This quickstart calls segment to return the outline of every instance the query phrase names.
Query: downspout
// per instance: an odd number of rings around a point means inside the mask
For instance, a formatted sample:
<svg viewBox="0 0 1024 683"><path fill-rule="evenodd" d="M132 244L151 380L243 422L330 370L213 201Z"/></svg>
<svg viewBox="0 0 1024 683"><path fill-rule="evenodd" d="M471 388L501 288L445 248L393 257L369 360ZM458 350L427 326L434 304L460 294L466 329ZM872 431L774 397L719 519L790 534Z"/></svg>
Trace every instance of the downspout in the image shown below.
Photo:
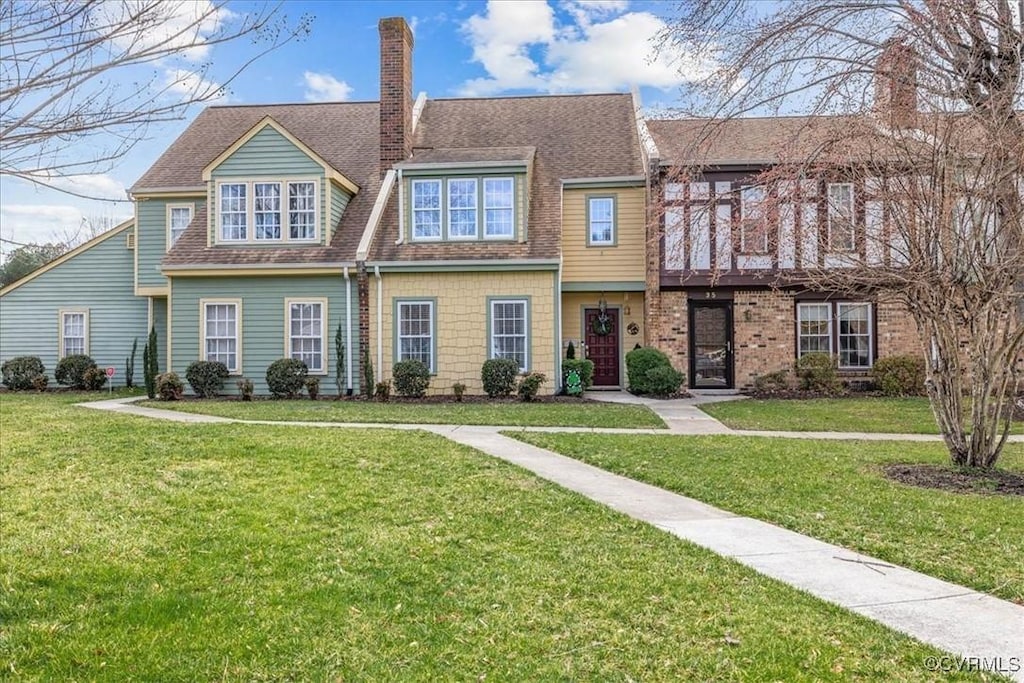
<svg viewBox="0 0 1024 683"><path fill-rule="evenodd" d="M352 341L352 326L351 291L352 285L350 277L349 268L345 267L343 271L344 277L346 284L346 346L347 350L346 357L346 387L348 395L353 394L352 361L353 352Z"/></svg>
<svg viewBox="0 0 1024 683"><path fill-rule="evenodd" d="M376 298L377 310L377 373L381 373L383 369L382 365L383 345L382 335L383 327L382 321L383 307L382 295L383 295L382 279L379 266L375 266L374 269L377 285L377 294Z"/></svg>

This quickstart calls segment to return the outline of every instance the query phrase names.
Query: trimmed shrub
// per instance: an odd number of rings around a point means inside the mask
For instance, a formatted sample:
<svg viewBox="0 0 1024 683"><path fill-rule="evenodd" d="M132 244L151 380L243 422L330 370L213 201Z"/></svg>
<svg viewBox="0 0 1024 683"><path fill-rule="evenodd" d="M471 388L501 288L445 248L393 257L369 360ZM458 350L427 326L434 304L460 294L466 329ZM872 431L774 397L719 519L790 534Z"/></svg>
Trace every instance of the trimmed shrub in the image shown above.
<svg viewBox="0 0 1024 683"><path fill-rule="evenodd" d="M195 394L202 398L215 398L222 389L229 372L224 363L215 361L194 361L186 368L186 379Z"/></svg>
<svg viewBox="0 0 1024 683"><path fill-rule="evenodd" d="M575 347L572 341L569 341L566 351L566 356L564 357L568 360L574 360L576 356L575 351Z"/></svg>
<svg viewBox="0 0 1024 683"><path fill-rule="evenodd" d="M181 400L184 390L184 385L179 376L173 372L168 372L157 375L154 380L157 399L166 401Z"/></svg>
<svg viewBox="0 0 1024 683"><path fill-rule="evenodd" d="M649 394L660 396L669 396L677 393L685 378L684 374L676 370L670 366L657 366L647 371L645 379L645 385Z"/></svg>
<svg viewBox="0 0 1024 683"><path fill-rule="evenodd" d="M812 352L801 356L795 363L796 373L801 389L829 394L838 393L840 389L840 383L838 379L836 360L828 354L820 352Z"/></svg>
<svg viewBox="0 0 1024 683"><path fill-rule="evenodd" d="M241 400L246 401L252 401L254 392L254 384L252 380L247 378L237 379L236 386L238 389Z"/></svg>
<svg viewBox="0 0 1024 683"><path fill-rule="evenodd" d="M85 372L83 376L83 381L84 389L91 391L96 391L102 389L107 382L108 378L104 370L97 367L90 367Z"/></svg>
<svg viewBox="0 0 1024 683"><path fill-rule="evenodd" d="M626 366L629 391L636 394L642 394L653 393L649 385L648 374L650 370L661 367L672 369L671 363L666 355L657 349L646 347L640 347L632 350L626 354Z"/></svg>
<svg viewBox="0 0 1024 683"><path fill-rule="evenodd" d="M45 374L41 374L34 377L32 381L32 386L36 391L41 392L45 392L48 386L49 381L49 377Z"/></svg>
<svg viewBox="0 0 1024 683"><path fill-rule="evenodd" d="M368 350L363 348L362 353L363 358L362 363L363 369L364 391L366 396L371 399L374 395L375 385L375 377L373 364Z"/></svg>
<svg viewBox="0 0 1024 683"><path fill-rule="evenodd" d="M305 383L305 387L308 395L311 400L317 400L319 394L320 380L316 377L307 377Z"/></svg>
<svg viewBox="0 0 1024 683"><path fill-rule="evenodd" d="M769 393L786 390L789 386L788 373L788 369L782 369L758 376L754 379L754 389L760 393Z"/></svg>
<svg viewBox="0 0 1024 683"><path fill-rule="evenodd" d="M466 385L462 383L456 382L453 386L453 392L456 402L462 402L464 394L466 390Z"/></svg>
<svg viewBox="0 0 1024 683"><path fill-rule="evenodd" d="M97 367L95 362L90 356L82 354L76 354L64 357L57 364L54 375L57 382L73 389L83 390L87 388L84 376L88 369Z"/></svg>
<svg viewBox="0 0 1024 683"><path fill-rule="evenodd" d="M269 389L275 396L292 398L302 391L309 369L303 361L291 358L283 358L271 363L266 372L266 379Z"/></svg>
<svg viewBox="0 0 1024 683"><path fill-rule="evenodd" d="M539 391L541 385L546 381L546 377L541 373L534 372L525 375L520 379L517 392L519 399L523 402L529 402L535 399Z"/></svg>
<svg viewBox="0 0 1024 683"><path fill-rule="evenodd" d="M391 384L390 381L384 381L376 384L374 388L374 396L377 401L385 403L389 401L390 397Z"/></svg>
<svg viewBox="0 0 1024 683"><path fill-rule="evenodd" d="M871 372L874 381L885 396L911 396L922 395L925 391L925 363L923 358L909 355L896 355L877 360Z"/></svg>
<svg viewBox="0 0 1024 683"><path fill-rule="evenodd" d="M126 359L125 365L126 367L126 375L125 384L126 388L130 389L134 387L134 373L138 342L138 338L135 338L129 355Z"/></svg>
<svg viewBox="0 0 1024 683"><path fill-rule="evenodd" d="M516 379L519 373L519 367L517 362L510 359L496 358L485 361L482 367L481 377L485 393L491 398L510 396L516 387Z"/></svg>
<svg viewBox="0 0 1024 683"><path fill-rule="evenodd" d="M154 325L150 331L145 345L143 351L143 364L144 382L148 398L152 399L156 397L156 389L155 378L159 373L158 358L157 335Z"/></svg>
<svg viewBox="0 0 1024 683"><path fill-rule="evenodd" d="M39 358L34 356L22 356L9 359L0 366L0 374L2 374L2 384L12 391L25 390L35 388L35 382L38 377L45 376L45 367Z"/></svg>
<svg viewBox="0 0 1024 683"><path fill-rule="evenodd" d="M397 394L404 397L421 398L425 395L430 382L429 368L420 360L404 360L395 364L393 368L393 384Z"/></svg>
<svg viewBox="0 0 1024 683"><path fill-rule="evenodd" d="M565 379L570 371L575 370L578 374L580 378L583 390L589 389L593 384L594 365L593 361L586 359L574 359L568 358L562 361L562 367L563 385Z"/></svg>

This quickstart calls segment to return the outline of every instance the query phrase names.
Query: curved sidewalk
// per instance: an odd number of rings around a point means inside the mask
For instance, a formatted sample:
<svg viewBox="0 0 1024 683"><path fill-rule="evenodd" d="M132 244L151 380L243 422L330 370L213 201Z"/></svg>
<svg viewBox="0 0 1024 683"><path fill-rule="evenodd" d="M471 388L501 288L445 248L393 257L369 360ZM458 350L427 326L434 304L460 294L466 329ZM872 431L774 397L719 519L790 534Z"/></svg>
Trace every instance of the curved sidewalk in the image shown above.
<svg viewBox="0 0 1024 683"><path fill-rule="evenodd" d="M671 492L609 472L574 459L506 437L502 432L531 431L760 435L805 438L886 438L894 435L873 435L794 433L752 433L729 430L686 432L684 420L667 430L564 428L531 428L414 424L291 422L241 420L131 405L136 399L117 399L79 404L91 408L187 423L225 423L327 428L367 428L429 431L529 470L539 476L639 520L750 567L759 572L957 655L946 664L998 671L1024 682L1024 607L754 519L740 516Z"/></svg>

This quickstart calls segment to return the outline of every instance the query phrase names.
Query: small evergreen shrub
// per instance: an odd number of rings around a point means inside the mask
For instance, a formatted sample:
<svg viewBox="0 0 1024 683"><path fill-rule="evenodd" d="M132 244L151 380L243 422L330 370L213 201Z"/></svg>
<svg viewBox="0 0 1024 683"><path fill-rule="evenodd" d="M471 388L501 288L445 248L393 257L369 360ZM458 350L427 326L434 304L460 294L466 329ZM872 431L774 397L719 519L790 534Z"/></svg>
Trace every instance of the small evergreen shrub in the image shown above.
<svg viewBox="0 0 1024 683"><path fill-rule="evenodd" d="M575 347L572 341L569 341L566 351L566 356L564 357L568 360L574 360L576 356L575 351Z"/></svg>
<svg viewBox="0 0 1024 683"><path fill-rule="evenodd" d="M485 393L492 398L510 396L516 387L516 379L519 373L519 367L517 362L510 359L496 358L485 361L482 367L481 377Z"/></svg>
<svg viewBox="0 0 1024 683"><path fill-rule="evenodd" d="M0 368L0 375L2 375L2 385L13 391L26 390L35 388L36 377L44 376L45 368L40 359L34 356L20 356L5 361Z"/></svg>
<svg viewBox="0 0 1024 683"><path fill-rule="evenodd" d="M754 389L759 393L770 393L787 390L789 386L788 373L788 369L781 369L776 371L757 376L754 380Z"/></svg>
<svg viewBox="0 0 1024 683"><path fill-rule="evenodd" d="M467 388L465 384L457 382L453 386L453 392L456 402L463 402L463 397Z"/></svg>
<svg viewBox="0 0 1024 683"><path fill-rule="evenodd" d="M829 394L838 393L841 387L837 374L837 366L835 358L826 353L818 352L812 352L801 356L795 363L796 373L801 389Z"/></svg>
<svg viewBox="0 0 1024 683"><path fill-rule="evenodd" d="M586 359L576 359L566 358L562 363L563 385L565 378L571 370L575 370L578 374L580 378L583 390L589 389L593 384L594 365L593 361Z"/></svg>
<svg viewBox="0 0 1024 683"><path fill-rule="evenodd" d="M229 371L224 363L215 361L194 361L186 368L186 379L195 394L201 398L211 398L216 397L223 387L225 381L229 375Z"/></svg>
<svg viewBox="0 0 1024 683"><path fill-rule="evenodd" d="M375 385L375 377L373 364L368 349L363 349L362 353L363 359L362 364L363 368L364 390L367 397L371 399L374 395Z"/></svg>
<svg viewBox="0 0 1024 683"><path fill-rule="evenodd" d="M134 387L134 372L138 343L138 339L134 337L132 347L130 353L125 362L126 370L126 376L125 383L126 388L130 389Z"/></svg>
<svg viewBox="0 0 1024 683"><path fill-rule="evenodd" d="M247 378L244 378L237 380L236 384L240 397L242 401L252 401L254 392L254 384L252 380Z"/></svg>
<svg viewBox="0 0 1024 683"><path fill-rule="evenodd" d="M517 392L519 399L523 402L532 402L536 397L542 384L546 381L546 377L541 373L534 372L525 375L520 379Z"/></svg>
<svg viewBox="0 0 1024 683"><path fill-rule="evenodd" d="M319 378L315 377L307 377L305 383L305 387L308 395L311 400L317 400L319 394L320 382Z"/></svg>
<svg viewBox="0 0 1024 683"><path fill-rule="evenodd" d="M889 396L913 396L922 395L925 391L925 377L926 373L924 359L916 356L908 355L897 355L880 359L875 362L871 372L873 380L884 395Z"/></svg>
<svg viewBox="0 0 1024 683"><path fill-rule="evenodd" d="M157 339L157 334L154 325L150 331L145 345L143 351L143 364L144 382L148 398L152 399L156 397L156 389L155 378L159 373Z"/></svg>
<svg viewBox="0 0 1024 683"><path fill-rule="evenodd" d="M390 402L390 395L391 385L390 381L384 381L376 384L374 388L374 396L377 401L384 403Z"/></svg>
<svg viewBox="0 0 1024 683"><path fill-rule="evenodd" d="M97 367L89 367L83 375L83 388L89 391L96 391L102 389L107 382L108 378L104 370Z"/></svg>
<svg viewBox="0 0 1024 683"><path fill-rule="evenodd" d="M303 361L291 358L283 358L271 363L266 372L266 379L268 387L275 396L293 398L302 391L309 369Z"/></svg>
<svg viewBox="0 0 1024 683"><path fill-rule="evenodd" d="M37 391L41 393L46 391L49 382L49 378L46 374L41 374L35 376L32 381L32 387Z"/></svg>
<svg viewBox="0 0 1024 683"><path fill-rule="evenodd" d="M645 379L645 385L648 393L657 396L670 396L677 393L685 378L684 374L676 370L670 366L657 366L647 371Z"/></svg>
<svg viewBox="0 0 1024 683"><path fill-rule="evenodd" d="M178 375L173 372L168 372L157 375L154 380L157 399L166 401L181 400L184 390L184 384Z"/></svg>
<svg viewBox="0 0 1024 683"><path fill-rule="evenodd" d="M648 374L650 370L661 367L672 369L671 362L664 353L656 349L648 347L641 347L632 350L626 354L626 366L629 391L635 394L642 394L653 393L649 385Z"/></svg>
<svg viewBox="0 0 1024 683"><path fill-rule="evenodd" d="M82 390L87 388L84 376L88 369L97 367L95 362L90 356L83 354L76 354L64 357L57 364L54 375L57 382L73 389Z"/></svg>
<svg viewBox="0 0 1024 683"><path fill-rule="evenodd" d="M428 367L420 360L404 360L395 364L393 368L393 384L397 394L404 397L421 398L425 395L430 382L430 375Z"/></svg>

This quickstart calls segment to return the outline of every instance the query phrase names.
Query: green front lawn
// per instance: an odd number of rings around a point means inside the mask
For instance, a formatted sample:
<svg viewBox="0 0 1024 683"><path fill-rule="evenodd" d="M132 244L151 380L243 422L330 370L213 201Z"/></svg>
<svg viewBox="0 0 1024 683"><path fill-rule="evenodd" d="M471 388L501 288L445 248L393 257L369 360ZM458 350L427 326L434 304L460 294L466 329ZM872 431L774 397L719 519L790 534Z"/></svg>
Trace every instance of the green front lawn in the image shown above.
<svg viewBox="0 0 1024 683"><path fill-rule="evenodd" d="M0 670L15 680L226 680L654 680L934 681L924 662L939 652L868 620L806 595L481 454L431 434L380 430L313 430L251 425L183 425L73 407L74 396L0 395L0 559ZM993 680L990 675L961 673L954 680Z"/></svg>
<svg viewBox="0 0 1024 683"><path fill-rule="evenodd" d="M382 403L361 400L315 401L298 399L294 400L261 400L250 402L234 400L190 400L178 402L148 401L140 405L240 419L279 421L313 421L343 423L383 423L530 426L604 427L615 428L665 428L665 422L645 406L586 402L527 403L513 402L479 403Z"/></svg>
<svg viewBox="0 0 1024 683"><path fill-rule="evenodd" d="M1024 499L1018 497L960 494L907 486L887 480L879 470L885 463L944 463L948 457L942 444L821 441L747 437L687 437L652 435L550 434L513 432L508 435L749 517L756 518L997 596L1024 604ZM1024 471L1024 444L1008 444L999 466Z"/></svg>
<svg viewBox="0 0 1024 683"><path fill-rule="evenodd" d="M859 398L811 399L752 399L705 404L699 407L731 428L744 430L860 432L938 434L938 429L927 398L897 398L863 397ZM1016 422L1013 427L1013 433L1024 433L1024 423Z"/></svg>

